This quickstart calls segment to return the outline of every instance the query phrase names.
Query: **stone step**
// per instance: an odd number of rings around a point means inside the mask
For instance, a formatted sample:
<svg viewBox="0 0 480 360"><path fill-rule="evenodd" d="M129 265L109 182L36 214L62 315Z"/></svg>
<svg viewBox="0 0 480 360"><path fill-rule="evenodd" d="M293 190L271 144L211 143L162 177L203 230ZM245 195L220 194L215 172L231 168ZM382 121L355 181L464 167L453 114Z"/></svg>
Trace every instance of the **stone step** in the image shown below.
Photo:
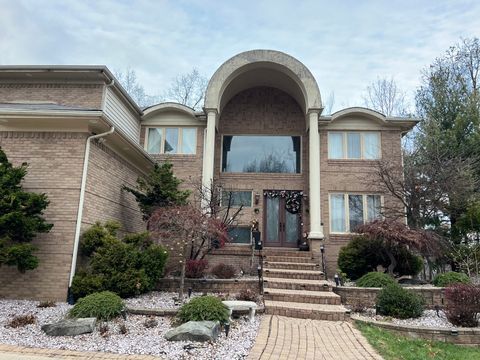
<svg viewBox="0 0 480 360"><path fill-rule="evenodd" d="M332 291L333 283L323 280L312 280L296 279L276 278L264 276L263 280L265 289L269 288L282 289L298 290L319 291Z"/></svg>
<svg viewBox="0 0 480 360"><path fill-rule="evenodd" d="M320 270L320 265L318 264L312 263L284 262L264 261L263 264L264 264L264 268L273 269L284 269L305 270Z"/></svg>
<svg viewBox="0 0 480 360"><path fill-rule="evenodd" d="M283 278L295 280L299 279L312 280L320 280L324 279L323 273L317 270L305 270L283 269L276 269L264 268L264 276L271 278Z"/></svg>
<svg viewBox="0 0 480 360"><path fill-rule="evenodd" d="M265 288L264 291L264 299L267 300L279 301L288 302L309 303L318 304L337 305L341 305L341 297L333 292L325 291L292 290L285 289Z"/></svg>
<svg viewBox="0 0 480 360"><path fill-rule="evenodd" d="M285 316L297 318L305 318L317 320L346 321L349 319L349 311L344 307L340 305L331 305L303 303L295 303L269 300L265 300L265 313L267 314Z"/></svg>
<svg viewBox="0 0 480 360"><path fill-rule="evenodd" d="M312 253L308 251L300 251L297 249L291 249L293 250L285 249L275 249L267 248L262 251L262 255L267 256L278 256L295 257L306 258L310 258L312 257Z"/></svg>
<svg viewBox="0 0 480 360"><path fill-rule="evenodd" d="M284 256L266 255L268 256L264 256L264 261L271 262L286 262L305 263L315 263L314 259L310 257L300 257L288 256Z"/></svg>

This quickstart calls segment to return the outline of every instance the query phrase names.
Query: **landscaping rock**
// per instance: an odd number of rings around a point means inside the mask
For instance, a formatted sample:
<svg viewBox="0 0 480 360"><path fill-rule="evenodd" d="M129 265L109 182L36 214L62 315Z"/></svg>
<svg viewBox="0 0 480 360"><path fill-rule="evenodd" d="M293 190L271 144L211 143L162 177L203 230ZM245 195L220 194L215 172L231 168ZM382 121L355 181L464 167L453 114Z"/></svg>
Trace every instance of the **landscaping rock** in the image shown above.
<svg viewBox="0 0 480 360"><path fill-rule="evenodd" d="M168 331L165 335L165 338L170 341L197 341L201 342L208 341L215 341L218 336L220 332L220 323L217 321L190 321L188 322Z"/></svg>
<svg viewBox="0 0 480 360"><path fill-rule="evenodd" d="M48 335L53 336L74 336L86 333L91 333L95 330L96 318L79 318L77 319L68 319L55 323L42 325L41 329Z"/></svg>

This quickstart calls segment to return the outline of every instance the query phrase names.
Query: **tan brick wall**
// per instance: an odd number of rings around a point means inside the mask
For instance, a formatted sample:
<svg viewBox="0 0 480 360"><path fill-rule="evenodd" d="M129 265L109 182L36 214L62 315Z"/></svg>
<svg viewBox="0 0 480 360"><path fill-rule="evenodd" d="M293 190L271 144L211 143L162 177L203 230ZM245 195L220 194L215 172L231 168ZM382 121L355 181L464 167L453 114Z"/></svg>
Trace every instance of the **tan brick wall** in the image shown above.
<svg viewBox="0 0 480 360"><path fill-rule="evenodd" d="M15 166L25 162L29 164L28 173L23 184L24 188L29 191L47 194L50 204L45 213L45 218L55 225L49 234L40 234L32 243L38 247L39 266L37 269L21 274L15 268L4 266L0 267L0 297L49 299L62 300L66 299L73 244L75 224L79 197L86 134L80 133L37 133L15 132L0 132L0 145Z"/></svg>
<svg viewBox="0 0 480 360"><path fill-rule="evenodd" d="M98 141L93 141L91 148L85 197L84 210L82 222L82 230L98 221L104 222L110 220L114 220L122 223L122 232L129 233L146 231L146 226L142 219L142 214L133 195L122 189L124 186L135 187L137 178L142 175L140 171L136 169L130 164L105 145L100 144Z"/></svg>
<svg viewBox="0 0 480 360"><path fill-rule="evenodd" d="M264 203L263 190L308 190L307 185L308 174L307 170L308 158L308 138L305 128L305 118L300 107L292 97L278 89L263 87L256 87L244 91L233 97L223 110L219 120L218 132L216 137L215 152L215 175L226 188L252 190L254 194L260 194L260 200L258 205L253 204L252 208L245 208L238 224L243 225L249 225L251 220L255 218L259 220L259 229L263 232L263 213ZM257 135L294 135L302 137L301 174L295 174L225 173L220 172L222 151L222 135L246 135L248 134ZM304 224L304 229L308 228L308 215L303 207L302 220ZM259 213L255 214L254 209L258 209Z"/></svg>
<svg viewBox="0 0 480 360"><path fill-rule="evenodd" d="M321 206L322 220L324 224L326 265L327 265L327 273L330 278L337 270L337 261L339 250L349 242L352 236L348 235L334 234L330 235L329 210L329 194L336 192L344 193L353 192L361 194L368 194L377 193L375 187L372 183L375 178L373 174L375 170L375 161L356 160L328 160L328 131L320 130L321 157L320 167L321 175ZM401 130L381 130L382 160L392 161L401 164ZM401 206L400 202L396 199L383 193L384 197L384 203L386 207ZM319 250L320 242L314 242L313 251L319 256Z"/></svg>
<svg viewBox="0 0 480 360"><path fill-rule="evenodd" d="M3 103L23 101L28 102L50 102L63 105L83 107L93 109L101 109L102 103L104 84L48 83L0 83L0 98Z"/></svg>

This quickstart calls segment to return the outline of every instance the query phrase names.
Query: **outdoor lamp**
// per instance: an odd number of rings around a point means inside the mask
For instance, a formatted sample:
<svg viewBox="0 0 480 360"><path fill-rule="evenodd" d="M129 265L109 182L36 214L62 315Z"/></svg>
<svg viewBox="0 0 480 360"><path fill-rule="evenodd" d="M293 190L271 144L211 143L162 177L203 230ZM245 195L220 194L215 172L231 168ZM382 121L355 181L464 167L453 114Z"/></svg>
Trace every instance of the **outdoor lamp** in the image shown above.
<svg viewBox="0 0 480 360"><path fill-rule="evenodd" d="M192 293L192 289L190 286L188 289L188 298L190 298Z"/></svg>
<svg viewBox="0 0 480 360"><path fill-rule="evenodd" d="M259 278L260 280L262 273L262 268L260 264L257 266L258 279Z"/></svg>
<svg viewBox="0 0 480 360"><path fill-rule="evenodd" d="M321 253L323 254L325 250L324 247L324 245L321 245L320 248Z"/></svg>
<svg viewBox="0 0 480 360"><path fill-rule="evenodd" d="M337 274L334 275L334 280L337 287L341 284L340 283L339 275Z"/></svg>
<svg viewBox="0 0 480 360"><path fill-rule="evenodd" d="M226 337L228 337L229 332L230 328L230 324L231 323L227 322L224 324L225 332Z"/></svg>
<svg viewBox="0 0 480 360"><path fill-rule="evenodd" d="M259 193L255 193L255 205L258 205L259 203L260 198L260 194Z"/></svg>

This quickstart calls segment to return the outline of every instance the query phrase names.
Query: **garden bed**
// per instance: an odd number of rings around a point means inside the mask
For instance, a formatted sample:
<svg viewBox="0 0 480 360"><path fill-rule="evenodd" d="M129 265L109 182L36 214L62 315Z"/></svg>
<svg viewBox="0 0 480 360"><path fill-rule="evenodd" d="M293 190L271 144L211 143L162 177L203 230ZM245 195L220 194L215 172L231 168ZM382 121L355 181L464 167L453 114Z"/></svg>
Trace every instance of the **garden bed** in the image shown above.
<svg viewBox="0 0 480 360"><path fill-rule="evenodd" d="M252 324L245 318L240 318L231 324L229 336L222 332L215 343L177 342L169 342L163 336L171 328L172 316L154 317L158 323L156 327L148 328L143 323L150 317L142 315L128 315L126 320L118 318L106 323L97 323L97 328L93 333L70 337L50 337L43 333L41 325L61 320L67 313L71 306L65 303L57 303L56 307L38 308L38 302L23 300L0 300L0 343L13 345L83 351L97 351L124 354L144 354L161 356L171 359L198 358L233 359L242 359L246 357L255 340L260 320L258 315ZM139 304L150 301L156 305L170 306L174 309L173 301L166 295L159 300L152 296L145 295L139 299L130 299L126 301L127 305L137 302ZM31 314L36 317L36 323L16 328L12 328L7 325L14 316ZM99 327L108 325L108 330L105 335L100 334ZM120 333L120 327L124 324L127 330L126 334Z"/></svg>
<svg viewBox="0 0 480 360"><path fill-rule="evenodd" d="M424 311L422 316L418 318L404 319L398 319L385 316L375 315L375 309L368 309L364 312L351 314L351 319L364 323L368 323L376 326L396 332L398 334L415 338L420 338L465 345L480 345L480 327L470 328L456 327L448 321L443 311L437 312L433 310L428 310Z"/></svg>
<svg viewBox="0 0 480 360"><path fill-rule="evenodd" d="M250 289L258 292L259 288L259 282L258 277L248 276L241 276L243 277L232 279L227 279L205 278L197 279L185 278L185 292L189 287L195 292L229 293L238 293L244 290ZM174 292L178 290L180 282L180 278L174 277L167 277L160 279L155 289L161 291Z"/></svg>

